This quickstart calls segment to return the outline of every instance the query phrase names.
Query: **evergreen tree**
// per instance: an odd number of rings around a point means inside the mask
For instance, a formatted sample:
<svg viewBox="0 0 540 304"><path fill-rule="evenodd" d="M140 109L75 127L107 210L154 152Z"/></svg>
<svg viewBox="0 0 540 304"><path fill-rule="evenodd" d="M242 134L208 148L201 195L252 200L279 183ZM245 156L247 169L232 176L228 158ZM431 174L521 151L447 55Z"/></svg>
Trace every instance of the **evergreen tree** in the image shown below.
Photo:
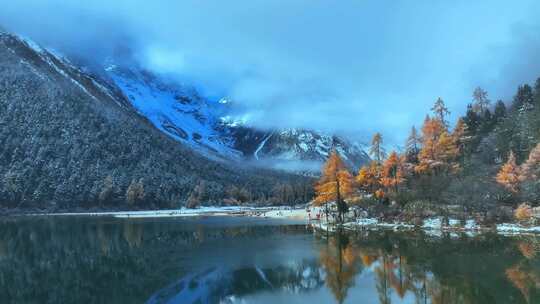
<svg viewBox="0 0 540 304"><path fill-rule="evenodd" d="M522 111L523 110L530 110L532 107L534 103L534 97L532 88L527 84L525 84L520 86L519 85L517 93L514 97L512 105L512 108L515 109Z"/></svg>
<svg viewBox="0 0 540 304"><path fill-rule="evenodd" d="M407 139L405 149L405 154L407 158L407 161L411 163L417 163L418 161L418 154L420 150L421 143L421 139L415 127L416 126L412 126L411 131Z"/></svg>
<svg viewBox="0 0 540 304"><path fill-rule="evenodd" d="M464 118L464 121L467 126L467 128L471 133L471 135L475 135L480 125L480 118L478 114L474 111L472 104L468 104L466 114Z"/></svg>
<svg viewBox="0 0 540 304"><path fill-rule="evenodd" d="M462 118L459 118L454 129L452 133L456 146L460 155L464 155L471 152L466 148L466 147L469 142L469 138L467 126Z"/></svg>
<svg viewBox="0 0 540 304"><path fill-rule="evenodd" d="M497 122L499 121L506 116L506 106L502 100L498 100L495 105L494 114L493 119Z"/></svg>
<svg viewBox="0 0 540 304"><path fill-rule="evenodd" d="M377 132L373 137L371 143L370 151L369 152L373 159L380 165L382 161L386 156L385 150L383 146L383 139L381 134Z"/></svg>
<svg viewBox="0 0 540 304"><path fill-rule="evenodd" d="M534 86L534 97L533 95L534 102L536 105L540 105L540 78L537 78L537 79Z"/></svg>

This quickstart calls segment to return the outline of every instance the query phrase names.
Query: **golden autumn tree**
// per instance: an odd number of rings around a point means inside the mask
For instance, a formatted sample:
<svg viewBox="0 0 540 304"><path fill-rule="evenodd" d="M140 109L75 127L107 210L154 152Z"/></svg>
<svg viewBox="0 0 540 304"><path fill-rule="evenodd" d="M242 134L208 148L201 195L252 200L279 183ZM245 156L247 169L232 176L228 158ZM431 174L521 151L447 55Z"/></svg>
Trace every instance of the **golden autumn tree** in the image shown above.
<svg viewBox="0 0 540 304"><path fill-rule="evenodd" d="M379 180L380 182L381 166L377 162L373 161L367 166L363 166L359 171L357 177L356 175L356 180L357 184L360 188L362 190L369 193L373 193L379 189L380 185Z"/></svg>
<svg viewBox="0 0 540 304"><path fill-rule="evenodd" d="M419 163L414 169L416 173L435 174L445 172L455 172L459 167L457 161L460 154L459 144L456 138L460 136L461 130L457 130L457 134L450 134L444 123L438 118L431 118L428 116L425 120L422 128L423 138L423 145L419 155Z"/></svg>
<svg viewBox="0 0 540 304"><path fill-rule="evenodd" d="M382 166L380 182L386 189L389 189L396 193L398 192L398 186L405 181L403 170L403 158L398 155L394 150L385 161Z"/></svg>
<svg viewBox="0 0 540 304"><path fill-rule="evenodd" d="M352 197L354 188L353 178L347 169L343 161L335 150L334 150L324 165L323 168L321 177L317 183L315 188L316 192L316 197L313 203L317 206L326 205L326 214L328 214L328 203L332 202L336 202L340 222L343 222L343 216L346 211L347 213L347 203L344 201Z"/></svg>
<svg viewBox="0 0 540 304"><path fill-rule="evenodd" d="M513 152L511 151L508 158L507 162L502 166L496 177L496 181L501 185L508 190L513 193L518 193L519 191L520 180L521 174L521 170L519 166L517 166L515 157Z"/></svg>
<svg viewBox="0 0 540 304"><path fill-rule="evenodd" d="M523 180L538 180L540 176L540 143L534 148L533 148L529 154L528 158L522 166L522 169L520 179ZM515 163L515 157L514 160Z"/></svg>
<svg viewBox="0 0 540 304"><path fill-rule="evenodd" d="M422 127L422 139L423 145L418 157L419 159L419 164L415 168L416 173L427 173L429 172L440 164L438 159L439 151L439 147L438 145L440 136L446 129L445 127L439 119L427 116Z"/></svg>
<svg viewBox="0 0 540 304"><path fill-rule="evenodd" d="M436 150L436 159L443 163L447 168L451 168L456 164L453 164L459 154L459 150L454 137L447 132L443 131L438 140Z"/></svg>

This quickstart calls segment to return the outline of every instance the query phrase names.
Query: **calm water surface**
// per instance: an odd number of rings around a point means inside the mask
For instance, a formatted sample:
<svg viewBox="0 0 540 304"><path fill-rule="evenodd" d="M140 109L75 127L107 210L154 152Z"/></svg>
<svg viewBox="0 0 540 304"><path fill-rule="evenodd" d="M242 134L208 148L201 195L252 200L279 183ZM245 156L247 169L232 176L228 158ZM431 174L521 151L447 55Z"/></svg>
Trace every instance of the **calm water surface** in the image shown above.
<svg viewBox="0 0 540 304"><path fill-rule="evenodd" d="M540 237L520 237L447 235L431 237L423 233L365 232L328 235L314 232L302 222L279 221L266 219L221 217L170 219L129 219L70 217L27 218L0 218L0 303L540 303Z"/></svg>

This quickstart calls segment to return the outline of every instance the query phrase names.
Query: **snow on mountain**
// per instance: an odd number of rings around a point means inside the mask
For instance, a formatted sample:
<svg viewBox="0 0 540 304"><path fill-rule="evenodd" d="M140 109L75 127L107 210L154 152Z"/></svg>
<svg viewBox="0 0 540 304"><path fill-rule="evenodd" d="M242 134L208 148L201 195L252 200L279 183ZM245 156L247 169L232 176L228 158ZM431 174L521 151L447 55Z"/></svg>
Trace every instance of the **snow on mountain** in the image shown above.
<svg viewBox="0 0 540 304"><path fill-rule="evenodd" d="M356 169L370 160L369 156L364 152L364 147L358 143L351 142L341 137L311 130L299 129L295 129L277 130L269 132L260 131L252 128L236 125L230 128L232 136L235 138L235 148L243 152L247 157L251 157L258 162L264 163L277 168L298 171L314 172L319 170L321 165L327 158L331 152L335 149L351 169Z"/></svg>
<svg viewBox="0 0 540 304"><path fill-rule="evenodd" d="M188 144L194 149L210 156L218 156L231 160L252 159L254 164L295 171L317 171L332 150L336 149L349 165L355 169L370 159L358 144L351 143L342 138L314 131L296 129L264 131L246 125L247 117L229 113L234 103L224 98L216 102L209 101L198 94L195 89L166 80L162 77L140 69L109 64L105 69L108 76L119 87L139 113L148 118L157 128L177 140Z"/></svg>
<svg viewBox="0 0 540 304"><path fill-rule="evenodd" d="M295 171L317 171L332 150L336 149L353 169L368 161L368 157L360 145L349 142L343 138L314 131L297 129L262 131L247 125L247 116L232 115L229 111L235 103L225 98L218 101L210 101L200 96L195 89L174 82L133 65L118 64L111 61L97 70L76 64L58 51L43 48L28 38L4 34L4 39L16 39L35 52L26 55L27 65L41 78L51 77L49 73L44 73L34 67L46 63L58 76L66 78L95 101L109 100L124 108L134 110L146 118L159 130L178 141L186 144L194 150L208 157L224 160L237 160L248 159L259 165Z"/></svg>
<svg viewBox="0 0 540 304"><path fill-rule="evenodd" d="M66 79L72 83L88 96L95 100L106 100L111 101L124 108L130 107L128 102L124 97L120 90L103 79L85 71L79 66L73 63L65 56L56 50L51 49L47 49L39 45L29 38L0 31L0 37L5 43L11 53L20 56L20 61L33 71L33 73L43 80L49 80L53 81L62 78Z"/></svg>
<svg viewBox="0 0 540 304"><path fill-rule="evenodd" d="M140 114L146 117L160 130L179 141L186 143L196 150L212 156L224 156L230 158L237 158L241 156L239 152L233 149L231 139L223 135L218 128L220 121L219 117L220 107L223 102L212 103L198 95L194 89L167 82L149 72L132 68L122 68L115 65L110 65L105 69L108 75L127 97Z"/></svg>

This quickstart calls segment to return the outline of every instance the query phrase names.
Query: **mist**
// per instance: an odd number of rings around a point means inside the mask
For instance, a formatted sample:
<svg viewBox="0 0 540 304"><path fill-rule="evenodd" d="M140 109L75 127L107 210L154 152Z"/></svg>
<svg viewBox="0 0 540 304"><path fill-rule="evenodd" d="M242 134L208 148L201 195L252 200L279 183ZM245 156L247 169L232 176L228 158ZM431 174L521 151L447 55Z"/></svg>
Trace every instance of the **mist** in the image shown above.
<svg viewBox="0 0 540 304"><path fill-rule="evenodd" d="M152 71L170 76L195 86L211 99L227 98L235 102L237 113L259 128L307 128L343 134L365 142L376 131L382 132L389 145L400 145L413 124L419 125L437 98L442 96L452 113L450 120L454 121L464 112L474 87L479 85L488 91L492 100L501 98L508 101L519 84L533 81L540 76L540 42L538 14L540 6L535 0L509 1L341 1L337 3L304 0L292 1L158 1L122 0L116 1L20 0L3 4L0 13L0 25L11 31L27 36L49 47L99 63L111 56L126 56Z"/></svg>

